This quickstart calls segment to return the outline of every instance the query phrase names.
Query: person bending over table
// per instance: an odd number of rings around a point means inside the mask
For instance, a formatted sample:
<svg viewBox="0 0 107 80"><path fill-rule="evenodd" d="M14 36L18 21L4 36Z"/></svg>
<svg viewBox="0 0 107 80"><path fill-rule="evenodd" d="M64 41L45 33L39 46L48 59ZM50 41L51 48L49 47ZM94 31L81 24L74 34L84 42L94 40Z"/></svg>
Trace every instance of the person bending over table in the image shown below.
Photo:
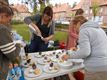
<svg viewBox="0 0 107 80"><path fill-rule="evenodd" d="M47 6L47 8L46 6L44 10L42 14L43 15L37 14L33 16L26 17L24 20L24 22L30 26L32 26L33 27L35 31L32 31L32 36L30 45L28 47L28 52L36 52L43 51L47 51L48 47L48 41L52 39L54 35L55 24L53 20L52 21L53 15L53 11L51 7Z"/></svg>
<svg viewBox="0 0 107 80"><path fill-rule="evenodd" d="M78 33L79 31L79 47L80 49L71 53L70 50L68 54L70 55L66 55L62 56L62 59L65 60L69 58L74 59L82 59L80 58L84 59L85 69L85 80L107 80L107 36L103 29L101 29L100 25L98 23L90 21L88 21L85 17L81 16L76 16L72 21L75 26L76 24L76 29Z"/></svg>

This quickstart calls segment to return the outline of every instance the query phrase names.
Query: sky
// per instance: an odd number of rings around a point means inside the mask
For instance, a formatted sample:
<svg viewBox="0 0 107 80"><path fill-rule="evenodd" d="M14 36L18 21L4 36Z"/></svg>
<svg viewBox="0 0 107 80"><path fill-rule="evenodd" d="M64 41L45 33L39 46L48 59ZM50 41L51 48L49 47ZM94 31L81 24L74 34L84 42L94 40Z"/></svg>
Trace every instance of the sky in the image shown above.
<svg viewBox="0 0 107 80"><path fill-rule="evenodd" d="M62 3L60 4L65 3L69 3L71 6L74 2L78 2L77 3L81 1L79 0L50 0L50 4L51 2L54 6L57 2L57 4ZM10 4L15 3L21 3L22 0L9 0L9 2ZM23 1L24 1L25 0L23 0Z"/></svg>
<svg viewBox="0 0 107 80"><path fill-rule="evenodd" d="M73 3L75 2L79 3L81 1L79 0L50 0L50 3L54 4L53 5L57 3L57 4L62 3L60 4L64 3L68 3L72 6Z"/></svg>
<svg viewBox="0 0 107 80"><path fill-rule="evenodd" d="M50 3L53 5L57 4L70 3L68 4L72 6L74 2L80 3L79 2L81 1L79 0L50 0ZM25 0L9 0L10 5L11 4L15 4L19 3L19 4L23 1L27 1ZM29 6L27 6L30 12L32 12L32 8L30 7L30 3Z"/></svg>

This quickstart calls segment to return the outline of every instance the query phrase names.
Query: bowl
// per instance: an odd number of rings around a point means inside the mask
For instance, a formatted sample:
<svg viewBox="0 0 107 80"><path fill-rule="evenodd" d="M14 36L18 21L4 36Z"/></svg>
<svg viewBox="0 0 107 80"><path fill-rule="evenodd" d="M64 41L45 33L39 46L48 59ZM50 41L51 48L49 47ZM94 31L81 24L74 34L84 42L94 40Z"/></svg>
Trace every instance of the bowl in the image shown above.
<svg viewBox="0 0 107 80"><path fill-rule="evenodd" d="M72 61L71 61L67 60L69 61L58 62L59 66L64 69L71 69L73 65Z"/></svg>

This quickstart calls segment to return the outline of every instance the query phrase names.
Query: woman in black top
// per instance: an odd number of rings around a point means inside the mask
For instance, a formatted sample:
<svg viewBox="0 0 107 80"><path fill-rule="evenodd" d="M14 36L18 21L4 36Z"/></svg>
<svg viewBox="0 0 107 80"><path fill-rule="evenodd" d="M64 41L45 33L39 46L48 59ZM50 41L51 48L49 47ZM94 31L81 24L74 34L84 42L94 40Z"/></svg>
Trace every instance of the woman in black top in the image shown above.
<svg viewBox="0 0 107 80"><path fill-rule="evenodd" d="M28 48L29 48L28 52L33 52L46 51L47 49L49 40L51 40L53 38L54 34L55 24L52 19L53 17L53 11L51 7L47 6L47 8L46 6L44 10L42 14L43 15L37 14L33 16L26 17L24 20L27 25L28 23L28 25L33 27L35 30L36 31L31 31L32 33L31 43L30 44Z"/></svg>

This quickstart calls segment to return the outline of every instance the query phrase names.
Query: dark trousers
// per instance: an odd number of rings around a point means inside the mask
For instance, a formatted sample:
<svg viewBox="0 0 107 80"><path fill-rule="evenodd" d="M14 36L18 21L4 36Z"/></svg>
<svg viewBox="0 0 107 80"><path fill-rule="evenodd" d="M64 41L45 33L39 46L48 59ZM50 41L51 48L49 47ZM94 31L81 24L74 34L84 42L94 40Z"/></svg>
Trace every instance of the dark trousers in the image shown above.
<svg viewBox="0 0 107 80"><path fill-rule="evenodd" d="M35 52L47 51L48 49L47 50L48 46L48 42L47 44L43 41L42 41L40 37L35 37L37 38L32 39L30 44L26 47L29 47L27 49L29 50L26 51L25 49L26 52L30 53Z"/></svg>

